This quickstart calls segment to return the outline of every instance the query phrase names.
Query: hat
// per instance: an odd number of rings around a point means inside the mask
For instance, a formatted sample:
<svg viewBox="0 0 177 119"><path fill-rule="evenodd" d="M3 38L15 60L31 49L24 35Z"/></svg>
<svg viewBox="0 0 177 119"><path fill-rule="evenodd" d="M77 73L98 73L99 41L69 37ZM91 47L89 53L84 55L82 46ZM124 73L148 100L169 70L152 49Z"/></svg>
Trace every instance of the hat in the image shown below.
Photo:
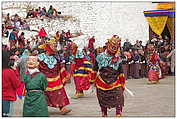
<svg viewBox="0 0 177 119"><path fill-rule="evenodd" d="M55 52L51 47L49 43L44 43L46 44L43 44L37 47L40 49L42 49L46 51L50 54L54 54Z"/></svg>
<svg viewBox="0 0 177 119"><path fill-rule="evenodd" d="M48 44L52 44L56 43L55 39L54 39L47 41Z"/></svg>

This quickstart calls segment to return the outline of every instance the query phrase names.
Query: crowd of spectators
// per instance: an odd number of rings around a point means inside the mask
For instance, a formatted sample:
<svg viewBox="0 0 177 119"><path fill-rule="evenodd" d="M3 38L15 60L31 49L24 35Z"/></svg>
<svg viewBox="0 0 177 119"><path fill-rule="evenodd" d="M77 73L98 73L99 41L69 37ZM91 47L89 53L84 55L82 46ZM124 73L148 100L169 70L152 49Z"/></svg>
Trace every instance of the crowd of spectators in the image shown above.
<svg viewBox="0 0 177 119"><path fill-rule="evenodd" d="M136 79L147 77L148 64L147 63L147 47L149 44L153 44L155 46L156 50L160 57L161 61L160 65L162 74L163 76L168 75L169 75L175 72L170 68L171 66L171 60L173 60L171 56L171 53L174 49L174 43L170 43L170 39L166 34L163 38L156 35L153 35L152 39L151 39L147 42L145 46L142 45L142 41L137 40L135 44L131 44L127 38L126 41L125 41L121 50L122 54L121 56L124 60L123 61L123 67L126 78L129 79L133 78ZM45 7L41 8L41 7L34 9L29 10L25 19L22 18L17 14L10 16L9 12L4 18L4 20L2 24L2 36L5 37L9 37L10 49L17 48L24 48L28 47L31 48L36 47L46 41L50 40L52 38L48 38L46 33L44 37L39 34L36 36L32 36L31 39L25 39L24 34L26 33L22 32L23 33L19 34L19 30L30 30L30 26L27 24L26 19L31 18L44 18L42 17L55 18L61 16L61 12L58 12L51 4L49 8L47 11ZM62 31L57 31L55 35L53 37L57 43L57 49L63 49L70 46L68 45L72 42L69 38L75 37L74 34L70 33L70 29L66 32ZM103 52L106 46L95 49L93 48L93 44L95 41L95 37L91 37L89 43L90 41L88 48L89 49L98 53ZM76 36L83 35L80 31ZM13 29L10 33L9 29Z"/></svg>
<svg viewBox="0 0 177 119"><path fill-rule="evenodd" d="M43 17L53 18L57 18L61 17L61 12L57 11L51 4L49 8L47 11L45 7L41 8L42 7L39 7L35 9L34 8L29 10L27 13L26 19L27 18L37 18L35 17L40 18L45 18Z"/></svg>
<svg viewBox="0 0 177 119"><path fill-rule="evenodd" d="M157 52L160 57L160 62L159 64L161 69L162 77L166 76L167 75L174 75L174 70L171 68L174 67L171 61L171 60L174 61L174 58L169 57L170 53L173 52L174 52L174 44L170 43L170 39L166 36L165 35L164 39L156 37L154 37L150 40L147 42L145 46L142 45L142 41L138 41L138 39L135 44L132 45L129 41L130 40L126 39L126 43L125 41L122 48L122 58L124 59L123 62L123 67L126 78L129 79L134 78L132 79L137 79L141 78L146 77L148 76L147 71L148 73L148 64L147 59L148 53L147 48L149 44L153 44L155 47L156 52Z"/></svg>

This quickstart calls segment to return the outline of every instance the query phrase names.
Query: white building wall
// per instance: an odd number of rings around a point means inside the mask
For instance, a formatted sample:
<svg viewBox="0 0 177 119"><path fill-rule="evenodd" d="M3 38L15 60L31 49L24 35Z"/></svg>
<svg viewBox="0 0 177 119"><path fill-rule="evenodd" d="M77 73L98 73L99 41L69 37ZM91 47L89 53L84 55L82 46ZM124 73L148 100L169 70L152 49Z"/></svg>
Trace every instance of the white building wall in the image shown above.
<svg viewBox="0 0 177 119"><path fill-rule="evenodd" d="M115 34L119 35L122 39L122 44L125 40L125 37L129 39L131 43L135 43L136 40L142 40L144 45L149 38L149 26L144 16L143 11L147 10L151 10L155 9L156 5L156 4L153 3L148 1L149 2L120 2L122 1L104 2L100 1L100 2L68 2L53 2L49 1L51 2L31 2L32 6L36 7L36 9L39 5L41 7L45 6L48 10L49 5L51 5L58 10L62 12L62 14L66 15L70 15L74 16L79 19L80 23L78 24L77 28L74 29L72 25L66 24L64 30L70 29L72 33L73 28L74 30L79 29L84 33L90 35L94 35L96 39L96 47L99 46L103 46L106 41L106 39L111 37L111 36ZM2 5L2 7L6 5L8 3L4 2ZM17 3L16 1L15 4Z"/></svg>

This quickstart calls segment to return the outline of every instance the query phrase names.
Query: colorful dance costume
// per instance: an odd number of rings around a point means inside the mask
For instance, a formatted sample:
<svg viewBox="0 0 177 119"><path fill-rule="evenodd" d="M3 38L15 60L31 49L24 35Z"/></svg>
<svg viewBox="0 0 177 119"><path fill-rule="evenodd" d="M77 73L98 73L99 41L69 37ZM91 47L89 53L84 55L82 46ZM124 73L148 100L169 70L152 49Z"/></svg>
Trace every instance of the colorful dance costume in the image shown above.
<svg viewBox="0 0 177 119"><path fill-rule="evenodd" d="M38 56L40 64L39 63L39 68L40 72L44 73L47 78L48 83L48 87L46 89L45 94L47 98L47 100L48 106L52 107L59 108L61 112L61 114L65 114L71 111L71 110L64 108L63 107L69 104L69 100L67 96L66 92L64 88L64 84L66 83L67 79L67 72L64 66L61 65L59 61L58 63L57 60L52 54L54 54L54 52L50 45L46 44L44 48L47 52L48 53L43 53Z"/></svg>
<svg viewBox="0 0 177 119"><path fill-rule="evenodd" d="M151 44L149 45L148 46L148 50L147 61L149 69L148 74L148 79L152 85L153 84L159 83L160 73L161 69L160 68L160 64L159 66L160 59L159 55L155 52L155 46Z"/></svg>
<svg viewBox="0 0 177 119"><path fill-rule="evenodd" d="M148 65L149 69L148 74L148 79L150 82L151 83L155 84L159 82L160 74L161 69L160 71L160 64L159 66L160 59L159 55L155 52L154 47L153 45L150 45L148 46L149 54L147 58Z"/></svg>
<svg viewBox="0 0 177 119"><path fill-rule="evenodd" d="M83 97L84 95L83 90L88 90L90 87L91 73L93 72L92 69L92 63L87 60L87 58L85 58L82 51L78 50L74 59L73 65L74 63L74 69L73 73L74 73L73 75L75 84L76 92L75 96L73 97L76 98Z"/></svg>
<svg viewBox="0 0 177 119"><path fill-rule="evenodd" d="M107 116L107 108L116 108L116 116L121 116L122 110L123 105L124 107L124 94L123 96L125 82L125 78L123 73L122 64L120 57L116 57L115 54L117 52L120 40L119 38L114 38L114 37L110 39L109 40L107 44L107 51L100 54L96 57L96 60L98 64L99 69L98 71L98 75L95 82L97 90L97 97L101 108L102 114L102 116Z"/></svg>

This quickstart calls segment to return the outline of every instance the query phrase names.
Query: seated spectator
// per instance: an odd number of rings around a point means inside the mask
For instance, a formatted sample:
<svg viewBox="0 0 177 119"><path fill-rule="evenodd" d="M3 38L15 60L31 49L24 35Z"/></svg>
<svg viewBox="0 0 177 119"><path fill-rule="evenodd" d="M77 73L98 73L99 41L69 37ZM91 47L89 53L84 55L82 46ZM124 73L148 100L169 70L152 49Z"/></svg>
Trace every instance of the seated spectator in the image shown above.
<svg viewBox="0 0 177 119"><path fill-rule="evenodd" d="M64 30L62 30L62 34L61 32L59 43L60 42L62 48L64 48L64 47L66 44L66 39Z"/></svg>
<svg viewBox="0 0 177 119"><path fill-rule="evenodd" d="M158 40L158 36L155 35L155 37L154 35L150 41L150 45L151 44L155 45L156 44Z"/></svg>
<svg viewBox="0 0 177 119"><path fill-rule="evenodd" d="M14 25L12 24L14 24L10 17L10 16L9 12L5 18L5 27L6 29L10 29L14 28Z"/></svg>
<svg viewBox="0 0 177 119"><path fill-rule="evenodd" d="M40 17L43 17L47 15L46 8L44 6L40 12Z"/></svg>
<svg viewBox="0 0 177 119"><path fill-rule="evenodd" d="M52 13L53 17L57 18L55 17L59 17L57 16L59 15L56 9L54 7L53 9L53 15Z"/></svg>
<svg viewBox="0 0 177 119"><path fill-rule="evenodd" d="M27 18L29 18L30 16L30 18L35 16L33 15L34 9L32 9L31 11L30 9L27 13L26 19Z"/></svg>
<svg viewBox="0 0 177 119"><path fill-rule="evenodd" d="M53 11L54 13L53 8L53 6L51 4L47 13L48 15L48 17L52 18L53 16Z"/></svg>
<svg viewBox="0 0 177 119"><path fill-rule="evenodd" d="M34 13L33 11L33 16L38 18L40 13L39 14L39 10L37 9L35 9Z"/></svg>
<svg viewBox="0 0 177 119"><path fill-rule="evenodd" d="M159 47L163 46L164 44L164 43L163 39L159 39L159 41L157 45Z"/></svg>
<svg viewBox="0 0 177 119"><path fill-rule="evenodd" d="M30 30L30 26L27 24L26 20L22 21L21 24L23 26L21 26L23 30Z"/></svg>
<svg viewBox="0 0 177 119"><path fill-rule="evenodd" d="M13 19L11 19L15 22L19 21L20 17L17 15L19 14L15 14Z"/></svg>
<svg viewBox="0 0 177 119"><path fill-rule="evenodd" d="M5 21L11 21L10 14L9 12L5 18Z"/></svg>
<svg viewBox="0 0 177 119"><path fill-rule="evenodd" d="M134 49L138 49L139 45L139 40L136 40L136 42L133 46Z"/></svg>

